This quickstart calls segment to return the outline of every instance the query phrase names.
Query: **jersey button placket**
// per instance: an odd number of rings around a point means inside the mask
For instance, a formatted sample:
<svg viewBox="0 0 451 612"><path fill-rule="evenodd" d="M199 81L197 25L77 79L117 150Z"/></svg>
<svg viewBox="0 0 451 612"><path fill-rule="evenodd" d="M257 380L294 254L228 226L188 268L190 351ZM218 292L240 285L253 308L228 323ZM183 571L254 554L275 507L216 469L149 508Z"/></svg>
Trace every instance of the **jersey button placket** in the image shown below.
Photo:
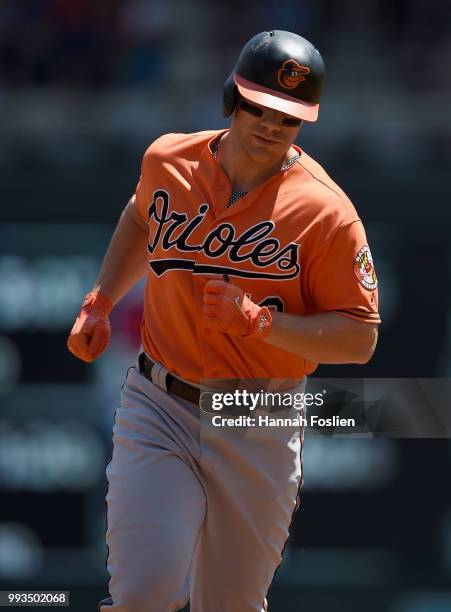
<svg viewBox="0 0 451 612"><path fill-rule="evenodd" d="M193 274L194 302L195 300L196 315L195 319L196 333L202 362L203 378L207 379L211 378L215 378L213 372L215 368L215 354L210 345L209 339L215 332L205 327L203 323L203 313L202 309L203 299L203 293L205 285L212 276L205 274ZM194 265L199 266L207 263L206 258L203 251L199 251L196 256ZM213 221L209 226L205 233L204 240L214 228L215 223Z"/></svg>

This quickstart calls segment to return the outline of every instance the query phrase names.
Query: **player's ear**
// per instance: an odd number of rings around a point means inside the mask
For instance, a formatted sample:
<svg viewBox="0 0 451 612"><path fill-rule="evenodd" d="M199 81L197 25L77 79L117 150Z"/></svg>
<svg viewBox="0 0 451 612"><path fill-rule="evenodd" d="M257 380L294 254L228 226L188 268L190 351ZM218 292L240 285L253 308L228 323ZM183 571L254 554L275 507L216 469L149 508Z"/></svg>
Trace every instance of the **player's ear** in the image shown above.
<svg viewBox="0 0 451 612"><path fill-rule="evenodd" d="M249 106L252 111L252 106L239 92L237 87L236 89L235 100L234 115L240 110L248 110ZM254 107L253 106L254 110L256 109L255 105Z"/></svg>

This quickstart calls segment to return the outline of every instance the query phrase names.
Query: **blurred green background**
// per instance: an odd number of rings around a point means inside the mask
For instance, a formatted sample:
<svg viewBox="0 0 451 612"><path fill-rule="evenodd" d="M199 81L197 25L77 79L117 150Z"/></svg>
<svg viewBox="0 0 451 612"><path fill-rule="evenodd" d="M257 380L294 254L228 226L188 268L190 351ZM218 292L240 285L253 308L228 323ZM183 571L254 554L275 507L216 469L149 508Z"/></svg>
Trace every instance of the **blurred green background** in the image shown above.
<svg viewBox="0 0 451 612"><path fill-rule="evenodd" d="M451 245L448 237L451 227L451 6L448 0L259 0L216 2L194 0L0 0L0 590L70 589L74 611L95 610L96 601L107 594L105 531L105 467L111 452L111 427L125 370L138 353L142 287L137 287L112 313L114 336L109 351L89 367L66 352L65 341L84 293L91 287L112 230L137 181L142 154L152 140L163 133L216 129L228 125L221 115L222 85L246 39L266 29L288 29L307 37L322 51L328 73L318 123L302 127L298 144L322 164L355 203L364 221L379 277L382 325L377 353L367 366L319 367L318 377L448 377L451 366ZM451 446L448 440L364 440L311 437L305 445L305 483L300 511L295 515L290 542L270 593L271 612L444 612L451 609Z"/></svg>

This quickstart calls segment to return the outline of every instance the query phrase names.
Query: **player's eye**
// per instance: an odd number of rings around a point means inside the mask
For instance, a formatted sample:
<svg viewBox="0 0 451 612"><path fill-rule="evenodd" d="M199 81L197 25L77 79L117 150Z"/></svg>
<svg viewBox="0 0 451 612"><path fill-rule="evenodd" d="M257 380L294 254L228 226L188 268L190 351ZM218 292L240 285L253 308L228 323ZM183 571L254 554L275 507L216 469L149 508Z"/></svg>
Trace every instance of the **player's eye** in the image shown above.
<svg viewBox="0 0 451 612"><path fill-rule="evenodd" d="M239 108L252 115L259 118L263 116L263 110L260 108L250 103L243 99L241 99L239 103ZM284 117L282 120L282 125L286 127L298 127L303 121L300 119L288 117Z"/></svg>
<svg viewBox="0 0 451 612"><path fill-rule="evenodd" d="M282 120L282 124L287 127L298 127L300 124L301 126L302 121L301 119L293 118L285 118Z"/></svg>
<svg viewBox="0 0 451 612"><path fill-rule="evenodd" d="M261 117L263 114L263 110L260 108L251 104L245 100L240 100L239 104L239 108L256 117Z"/></svg>

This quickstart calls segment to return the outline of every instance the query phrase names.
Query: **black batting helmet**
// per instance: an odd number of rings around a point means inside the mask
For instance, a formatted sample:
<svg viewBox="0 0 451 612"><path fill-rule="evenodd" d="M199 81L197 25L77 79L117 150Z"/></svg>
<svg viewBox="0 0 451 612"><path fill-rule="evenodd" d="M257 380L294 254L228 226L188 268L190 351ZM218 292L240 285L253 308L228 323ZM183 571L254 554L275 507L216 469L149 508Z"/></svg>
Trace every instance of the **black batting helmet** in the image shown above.
<svg viewBox="0 0 451 612"><path fill-rule="evenodd" d="M310 42L298 35L287 31L274 30L269 32L263 32L252 37L243 48L233 71L224 84L223 103L223 113L226 118L233 112L237 101L237 90L245 99L308 121L316 121L319 109L319 101L325 73L324 62L319 52Z"/></svg>

